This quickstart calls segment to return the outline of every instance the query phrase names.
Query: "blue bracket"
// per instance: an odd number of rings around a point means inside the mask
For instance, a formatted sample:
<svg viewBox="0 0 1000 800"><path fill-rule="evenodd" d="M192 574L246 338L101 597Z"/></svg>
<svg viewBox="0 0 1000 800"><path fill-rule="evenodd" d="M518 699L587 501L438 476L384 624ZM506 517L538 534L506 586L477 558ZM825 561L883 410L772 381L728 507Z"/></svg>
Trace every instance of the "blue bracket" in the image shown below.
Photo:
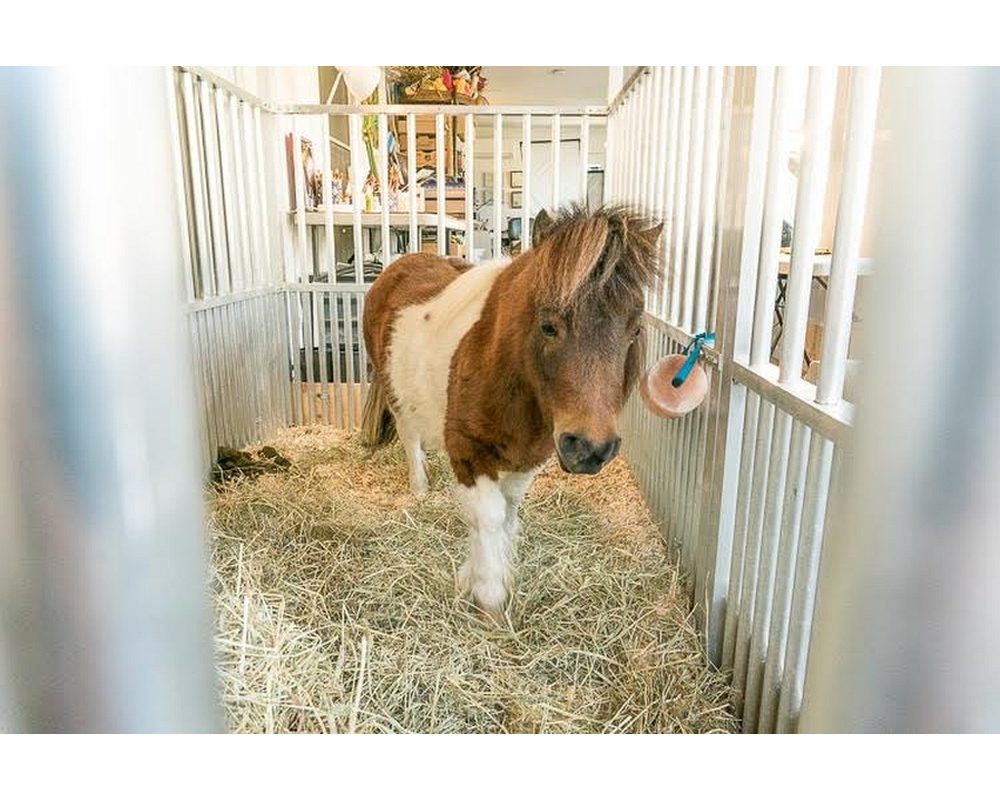
<svg viewBox="0 0 1000 800"><path fill-rule="evenodd" d="M702 347L706 345L711 346L715 344L716 336L714 332L702 332L693 337L683 351L687 358L672 380L671 385L676 388L680 387L689 376L692 369L700 354Z"/></svg>

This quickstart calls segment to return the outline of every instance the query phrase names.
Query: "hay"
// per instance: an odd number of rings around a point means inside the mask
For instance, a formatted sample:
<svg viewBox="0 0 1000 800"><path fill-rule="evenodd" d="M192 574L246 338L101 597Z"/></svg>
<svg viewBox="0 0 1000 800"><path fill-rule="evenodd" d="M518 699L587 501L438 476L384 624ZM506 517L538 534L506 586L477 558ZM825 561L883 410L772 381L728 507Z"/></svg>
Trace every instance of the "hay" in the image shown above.
<svg viewBox="0 0 1000 800"><path fill-rule="evenodd" d="M289 429L271 443L293 462L289 472L238 478L215 488L212 504L213 586L216 598L218 671L229 728L234 731L486 732L721 732L735 730L725 680L706 665L675 564L665 551L627 466L619 459L595 479L565 476L551 465L540 475L521 509L524 525L509 629L497 628L456 595L455 574L466 553L466 533L448 488L453 479L442 457L430 457L431 493L420 501L408 495L406 466L399 445L368 454L354 437L329 428Z"/></svg>

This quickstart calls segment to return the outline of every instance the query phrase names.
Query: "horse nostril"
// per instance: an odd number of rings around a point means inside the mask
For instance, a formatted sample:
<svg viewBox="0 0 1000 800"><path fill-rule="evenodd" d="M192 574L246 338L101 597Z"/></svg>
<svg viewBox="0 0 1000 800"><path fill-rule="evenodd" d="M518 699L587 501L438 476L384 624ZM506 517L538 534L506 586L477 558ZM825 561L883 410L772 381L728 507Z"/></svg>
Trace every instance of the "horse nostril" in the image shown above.
<svg viewBox="0 0 1000 800"><path fill-rule="evenodd" d="M602 463L606 463L612 460L618 453L621 441L620 437L616 436L606 441L601 447L594 448L594 454Z"/></svg>
<svg viewBox="0 0 1000 800"><path fill-rule="evenodd" d="M585 458L593 451L589 441L584 438L571 434L565 433L559 436L559 449L564 458L571 460L577 460Z"/></svg>

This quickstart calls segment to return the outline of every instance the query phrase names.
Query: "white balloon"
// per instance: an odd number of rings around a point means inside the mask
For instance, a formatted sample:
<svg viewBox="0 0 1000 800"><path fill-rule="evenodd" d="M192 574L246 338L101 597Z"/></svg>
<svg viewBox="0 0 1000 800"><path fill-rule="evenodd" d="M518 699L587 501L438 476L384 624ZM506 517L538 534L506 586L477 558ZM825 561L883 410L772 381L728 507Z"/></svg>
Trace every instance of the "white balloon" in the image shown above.
<svg viewBox="0 0 1000 800"><path fill-rule="evenodd" d="M341 72L349 92L360 101L368 98L379 84L382 76L382 68L375 66L342 66L338 68Z"/></svg>

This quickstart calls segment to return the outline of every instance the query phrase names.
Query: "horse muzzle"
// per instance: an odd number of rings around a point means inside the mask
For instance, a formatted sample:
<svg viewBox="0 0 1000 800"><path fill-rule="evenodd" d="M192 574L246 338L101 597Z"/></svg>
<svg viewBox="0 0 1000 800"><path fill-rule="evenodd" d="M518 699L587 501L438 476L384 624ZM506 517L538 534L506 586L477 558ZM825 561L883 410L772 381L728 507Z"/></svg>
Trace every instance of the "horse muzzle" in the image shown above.
<svg viewBox="0 0 1000 800"><path fill-rule="evenodd" d="M557 453L560 465L566 472L577 474L596 474L619 453L621 441L620 437L615 436L601 443L596 443L583 436L563 432L557 439Z"/></svg>

